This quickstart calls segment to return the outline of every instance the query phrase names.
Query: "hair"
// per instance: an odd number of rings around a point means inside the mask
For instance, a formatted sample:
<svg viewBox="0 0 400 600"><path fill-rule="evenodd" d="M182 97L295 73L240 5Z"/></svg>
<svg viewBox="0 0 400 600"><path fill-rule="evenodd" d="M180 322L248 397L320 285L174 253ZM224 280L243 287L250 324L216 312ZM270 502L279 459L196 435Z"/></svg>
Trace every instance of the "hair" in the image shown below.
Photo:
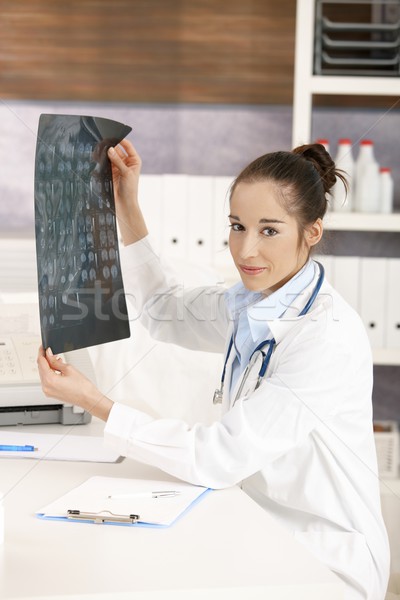
<svg viewBox="0 0 400 600"><path fill-rule="evenodd" d="M266 180L276 183L281 192L281 202L287 213L295 217L298 225L300 242L305 229L319 218L323 219L328 207L328 194L338 179L342 181L347 193L348 185L342 172L337 169L333 160L322 144L315 143L299 146L290 152L280 151L266 154L254 160L237 176L231 187L230 194L231 199L237 186L242 182L250 183Z"/></svg>

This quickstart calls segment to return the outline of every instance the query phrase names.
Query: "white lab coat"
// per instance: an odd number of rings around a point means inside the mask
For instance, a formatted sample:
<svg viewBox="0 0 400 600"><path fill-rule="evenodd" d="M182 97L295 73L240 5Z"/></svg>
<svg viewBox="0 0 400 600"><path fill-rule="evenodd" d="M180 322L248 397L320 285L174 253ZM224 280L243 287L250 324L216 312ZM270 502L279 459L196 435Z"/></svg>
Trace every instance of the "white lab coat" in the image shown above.
<svg viewBox="0 0 400 600"><path fill-rule="evenodd" d="M192 483L213 488L221 488L241 483L243 489L292 532L297 539L346 582L346 600L383 600L387 584L389 565L389 546L380 508L379 485L372 427L372 363L370 347L364 328L358 316L325 280L311 311L302 317L297 317L315 287L317 275L314 281L293 303L282 318L270 322L269 327L277 343L265 378L258 389L253 391L260 365L256 363L239 398L233 405L240 378L231 397L227 384L224 391L222 420L209 426L198 424L190 428L182 421L174 419L155 419L140 411L121 404L113 405L105 430L105 439L123 455L157 466L172 475ZM230 339L233 327L227 312L222 287L186 290L171 286L146 239L124 249L123 257L125 290L154 338L195 349L222 352ZM231 367L235 354L232 348L224 381L230 382Z"/></svg>

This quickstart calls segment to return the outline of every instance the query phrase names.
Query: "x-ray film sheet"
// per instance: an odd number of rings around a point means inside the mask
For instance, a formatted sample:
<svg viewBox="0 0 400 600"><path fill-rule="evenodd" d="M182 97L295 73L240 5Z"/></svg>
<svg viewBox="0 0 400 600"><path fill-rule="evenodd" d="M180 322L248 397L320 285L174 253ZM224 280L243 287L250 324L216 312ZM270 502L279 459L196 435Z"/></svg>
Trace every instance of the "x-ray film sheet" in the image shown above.
<svg viewBox="0 0 400 600"><path fill-rule="evenodd" d="M130 337L130 331L121 270L112 179L111 164L107 156L107 149L117 144L131 131L130 127L108 119L84 116L42 114L39 122L35 166L35 220L40 320L43 346L52 348L54 354Z"/></svg>

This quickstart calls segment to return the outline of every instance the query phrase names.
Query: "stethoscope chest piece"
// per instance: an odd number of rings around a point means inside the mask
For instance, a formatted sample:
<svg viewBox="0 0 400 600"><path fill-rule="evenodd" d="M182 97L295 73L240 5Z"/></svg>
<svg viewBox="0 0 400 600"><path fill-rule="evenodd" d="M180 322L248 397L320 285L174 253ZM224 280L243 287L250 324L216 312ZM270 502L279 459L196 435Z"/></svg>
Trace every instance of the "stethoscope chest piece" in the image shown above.
<svg viewBox="0 0 400 600"><path fill-rule="evenodd" d="M222 402L223 397L223 393L222 389L219 389L219 388L215 390L213 398L213 403L214 405L223 403Z"/></svg>

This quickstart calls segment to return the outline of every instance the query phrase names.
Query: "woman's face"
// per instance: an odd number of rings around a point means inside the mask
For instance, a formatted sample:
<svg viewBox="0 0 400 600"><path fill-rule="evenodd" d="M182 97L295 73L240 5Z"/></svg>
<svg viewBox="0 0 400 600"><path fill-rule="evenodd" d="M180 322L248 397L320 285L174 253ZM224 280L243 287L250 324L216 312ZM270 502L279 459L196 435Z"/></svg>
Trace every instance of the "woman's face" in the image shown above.
<svg viewBox="0 0 400 600"><path fill-rule="evenodd" d="M297 221L287 213L278 201L279 195L277 185L268 180L251 183L243 182L239 183L233 193L230 204L230 228L229 243L230 251L243 283L247 289L268 294L278 289L292 277L307 261L309 249L305 243L299 244L299 235Z"/></svg>

